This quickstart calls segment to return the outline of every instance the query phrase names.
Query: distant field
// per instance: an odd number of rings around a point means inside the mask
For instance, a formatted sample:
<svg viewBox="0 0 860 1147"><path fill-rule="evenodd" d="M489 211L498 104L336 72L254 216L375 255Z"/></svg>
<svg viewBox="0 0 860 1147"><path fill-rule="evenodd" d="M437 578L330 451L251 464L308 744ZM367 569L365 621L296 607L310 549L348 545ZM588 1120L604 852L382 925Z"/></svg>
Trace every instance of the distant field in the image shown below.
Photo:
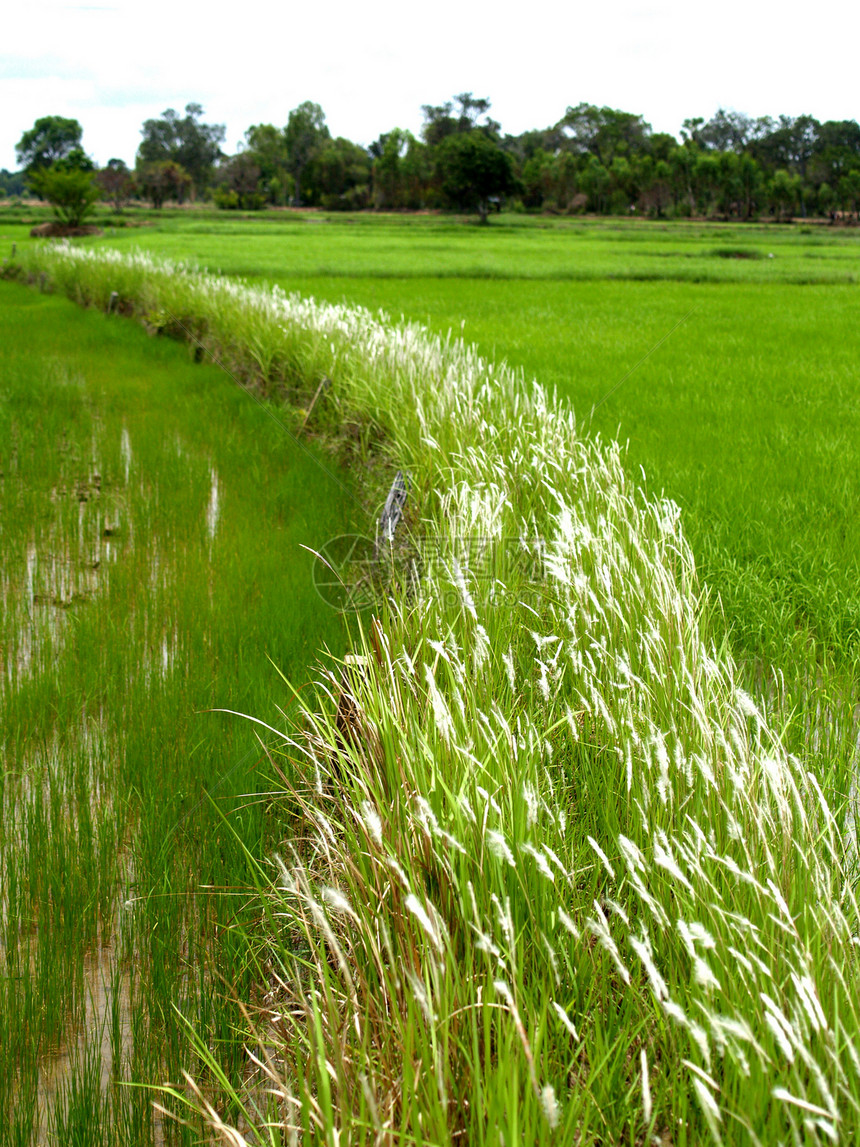
<svg viewBox="0 0 860 1147"><path fill-rule="evenodd" d="M435 217L391 217L353 216L343 219L317 215L237 220L223 217L198 221L189 215L160 223L156 229L106 230L109 241L122 245L141 242L154 251L199 260L224 273L278 278L286 273L299 277L443 278L577 281L605 278L707 282L853 283L860 281L860 246L854 233L818 226L802 229L646 222L551 220L503 216L482 230L471 222Z"/></svg>
<svg viewBox="0 0 860 1147"><path fill-rule="evenodd" d="M860 234L819 225L784 227L500 217L484 230L463 221L434 217L327 217L319 214L243 217L175 212L140 227L108 229L104 242L121 249L136 246L335 301L348 300L420 320L438 332L452 330L572 399L582 427L629 442L629 468L680 502L703 580L721 597L736 647L757 659L786 663L800 634L813 635L850 663L856 659L860 632L858 469L860 327L854 278L860 273ZM0 242L23 230L0 222Z"/></svg>
<svg viewBox="0 0 860 1147"><path fill-rule="evenodd" d="M817 222L802 226L717 224L614 219L591 220L507 215L494 218L488 228L478 228L473 221L441 216L332 215L284 212L238 217L230 213L175 211L155 214L133 211L119 218L107 214L98 220L109 242L120 246L143 245L156 252L203 262L211 269L249 277L278 277L288 273L296 277L447 278L535 280L625 279L703 282L800 283L860 283L860 244L854 229L834 229ZM0 210L0 239L27 239L29 227L19 223L20 215Z"/></svg>

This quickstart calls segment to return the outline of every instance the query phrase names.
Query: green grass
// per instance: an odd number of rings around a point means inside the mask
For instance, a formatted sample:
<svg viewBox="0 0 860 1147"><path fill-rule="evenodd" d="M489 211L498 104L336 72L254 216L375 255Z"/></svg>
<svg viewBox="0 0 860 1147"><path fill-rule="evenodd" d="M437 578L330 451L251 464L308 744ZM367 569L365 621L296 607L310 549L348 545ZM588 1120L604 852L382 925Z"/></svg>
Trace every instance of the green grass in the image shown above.
<svg viewBox="0 0 860 1147"><path fill-rule="evenodd" d="M619 221L602 223L503 216L484 231L467 221L438 218L409 219L310 215L287 216L283 222L266 217L255 220L196 219L188 215L137 229L106 230L105 242L124 248L140 242L155 253L199 262L218 272L247 276L310 278L330 275L345 279L426 278L479 280L546 280L558 282L601 279L771 283L856 282L860 279L860 245L852 233L818 227L808 235L772 226L702 225L666 225ZM738 252L751 257L725 258L727 252Z"/></svg>
<svg viewBox="0 0 860 1147"><path fill-rule="evenodd" d="M331 663L290 736L272 735L273 765L282 767L276 805L289 812L273 878L256 868L268 960L255 969L268 998L254 1020L256 1058L225 1108L206 1105L220 1063L232 1064L229 1045L207 1047L207 1015L192 1017L189 1033L201 1059L197 1081L165 1091L219 1131L237 1125L255 1142L572 1142L854 1142L860 1126L857 860L851 795L856 773L853 730L825 716L835 748L810 742L794 757L779 725L787 716L779 696L748 697L729 651L714 645L711 613L699 601L690 552L674 504L643 497L623 470L620 449L578 436L571 410L463 345L342 308L319 307L153 263L41 251L30 273L100 310L116 289L126 310L190 327L210 354L228 359L260 387L330 374L332 420L371 420L384 453L413 476L412 546L424 547L420 582L385 604L362 641L363 663ZM485 559L459 544L465 537L494 539L500 575L488 578ZM235 939L244 952L256 929L243 919ZM810 720L824 700L819 692L802 716Z"/></svg>
<svg viewBox="0 0 860 1147"><path fill-rule="evenodd" d="M852 672L860 647L860 525L852 510L858 495L856 365L860 352L855 291L842 273L856 274L860 245L856 233L815 224L805 227L503 217L486 231L456 220L435 217L305 216L200 219L186 212L99 240L122 249L132 244L301 291L331 302L348 301L419 321L435 331L461 333L490 358L503 359L573 402L581 428L628 443L627 470L680 503L703 583L720 599L735 647L760 675L762 664L790 668L808 637ZM723 258L738 249L760 258ZM650 266L653 282L636 282Z"/></svg>
<svg viewBox="0 0 860 1147"><path fill-rule="evenodd" d="M781 663L789 656L797 628L811 631L831 649L854 660L860 650L860 520L853 511L860 497L857 445L860 419L857 379L860 339L857 294L852 287L603 283L377 281L280 279L287 289L311 288L317 298L350 301L421 321L440 333L452 328L494 359L503 359L571 401L583 430L628 443L627 464L631 475L646 474L648 490L665 493L680 503L702 580L722 599L735 642L743 653Z"/></svg>
<svg viewBox="0 0 860 1147"><path fill-rule="evenodd" d="M251 710L277 720L285 701L272 662L301 685L322 646L341 649L348 638L341 619L314 595L309 547L367 519L345 473L311 441L306 452L221 370L193 363L186 349L168 340L155 340L122 319L84 312L59 299L0 282L0 582L4 605L0 622L0 886L0 1142L151 1143L151 1094L122 1082L159 1083L194 1065L177 1006L234 1074L241 1061L241 1018L234 1001L254 988L246 948L234 941L236 926L257 916L246 904L250 859L262 857L281 831L270 804L254 795L270 787L265 758L247 725L211 709Z"/></svg>
<svg viewBox="0 0 860 1147"><path fill-rule="evenodd" d="M593 427L631 442L622 459L577 442L564 415L515 398L518 383L503 374L477 392L466 380L485 371L453 349L453 374L411 368L406 347L381 362L364 358L363 319L327 338L279 332L254 303L127 274L120 287L149 314L161 298L252 379L268 373L289 385L329 371L340 384L335 421L354 407L380 425L389 454L412 471L423 530L438 537L489 526L496 495L508 537L542 533L585 578L570 586L562 573L521 611L499 609L473 589L473 616L458 582L432 570L415 609L383 614L384 641L366 649L376 668L357 688L369 740L345 747L325 693L309 694L305 719L317 736L283 746L287 808L301 808L281 879L255 908L267 913L274 960L264 979L289 1023L259 1026L260 1041L277 1049L270 1081L302 1097L308 1137L372 1139L381 1125L437 1143L459 1129L472 1141L552 1141L546 1085L561 1100L562 1140L639 1142L652 1131L688 1144L707 1138L711 1110L694 1083L704 1071L723 1117L716 1131L731 1142L839 1135L848 1143L856 1131L856 909L849 795L856 770L855 713L857 650L854 288L784 282L768 263L711 255L720 283L608 281L598 259L589 263L592 282L566 282L548 270L557 252L532 276L499 228L488 255L520 266L519 280L469 275L481 233L466 228L456 276L411 274L430 259L423 239L441 239L435 221L334 223L327 256L336 273L315 279L297 246L307 222L233 222L211 240L238 262L250 251L251 226L270 240L254 256L271 267L291 249L294 267L278 281L336 300L348 297L457 331L573 399L581 429L592 407L691 309L694 313L594 412ZM677 499L702 577L723 602L726 624L697 607L685 543L660 505L640 510L630 482L644 465L652 489ZM103 307L118 269L100 275L58 274L63 290ZM644 928L685 1027L629 950ZM695 242L717 248L754 242L756 231L701 228ZM147 243L205 244L193 221L147 233ZM588 242L632 244L634 226L586 228ZM547 846L561 859L567 883L549 883L533 852ZM369 274L354 275L357 245L343 236L365 225ZM809 974L826 1015L824 1034L798 984ZM737 669L709 644L726 632L743 661ZM556 999L579 1031L572 1049L549 1004ZM788 1047L762 992L789 1017ZM675 931L679 917L706 937L692 944ZM326 885L342 890L357 920L324 893ZM754 690L769 725L734 687ZM738 955L753 950L762 962L741 973ZM561 226L536 242L572 243ZM312 786L317 769L332 775L322 794ZM231 1063L229 1041L207 1055ZM204 1034L214 1021L203 1009L194 1022ZM680 246L694 228L666 232ZM255 936L254 920L242 920L239 935ZM256 1116L258 1142L274 1142ZM545 801L535 822L531 792ZM766 279L746 282L747 263Z"/></svg>
<svg viewBox="0 0 860 1147"><path fill-rule="evenodd" d="M155 213L134 209L119 218L105 211L95 220L105 231L104 238L93 240L127 248L140 243L157 254L196 261L225 274L273 278L289 275L306 280L326 275L347 279L426 278L480 280L592 281L596 279L699 282L797 283L855 283L860 281L860 244L853 230L831 228L817 221L803 227L772 224L736 224L610 219L602 220L505 215L494 218L489 228L478 228L473 220L442 216L327 215L321 212L276 212L238 217L209 210L177 210ZM0 242L28 243L29 226L8 209L0 214ZM31 208L30 220L50 216Z"/></svg>

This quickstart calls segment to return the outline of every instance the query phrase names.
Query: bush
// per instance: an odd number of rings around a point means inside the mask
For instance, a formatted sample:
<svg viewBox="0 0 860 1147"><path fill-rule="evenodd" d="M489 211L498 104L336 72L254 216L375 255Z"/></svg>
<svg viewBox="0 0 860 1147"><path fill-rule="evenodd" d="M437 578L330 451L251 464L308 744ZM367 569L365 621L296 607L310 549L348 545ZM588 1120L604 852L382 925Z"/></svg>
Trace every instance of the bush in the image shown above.
<svg viewBox="0 0 860 1147"><path fill-rule="evenodd" d="M234 190L221 186L215 189L213 199L215 204L219 209L232 210L237 210L239 207L239 198L238 193Z"/></svg>
<svg viewBox="0 0 860 1147"><path fill-rule="evenodd" d="M69 227L79 227L92 211L100 193L91 172L73 168L64 168L56 164L30 177L35 191L50 203L56 216L60 222Z"/></svg>
<svg viewBox="0 0 860 1147"><path fill-rule="evenodd" d="M336 211L351 211L362 210L368 206L369 198L367 185L361 185L350 188L341 194L322 194L320 201L321 205L325 210Z"/></svg>

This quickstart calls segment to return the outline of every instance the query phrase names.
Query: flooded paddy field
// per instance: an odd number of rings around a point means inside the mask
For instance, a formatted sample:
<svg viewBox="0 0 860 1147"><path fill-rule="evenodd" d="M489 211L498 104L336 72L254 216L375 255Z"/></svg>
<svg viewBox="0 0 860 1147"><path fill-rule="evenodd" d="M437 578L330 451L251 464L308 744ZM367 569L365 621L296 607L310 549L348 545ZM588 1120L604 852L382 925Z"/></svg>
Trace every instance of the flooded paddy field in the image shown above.
<svg viewBox="0 0 860 1147"><path fill-rule="evenodd" d="M282 728L290 724L290 695L275 667L298 686L309 678L317 650L344 648L344 622L315 595L307 550L356 525L359 507L318 463L321 454L312 442L303 449L218 367L194 364L186 347L148 335L134 324L79 309L61 299L0 282L0 960L0 1144L195 1142L195 1128L156 1119L151 1088L194 1068L187 1020L229 1071L243 1072L243 1017L235 1001L252 1002L261 979L250 940L257 922L247 900L256 867L280 836L267 798L272 769L250 725L215 708L251 713Z"/></svg>

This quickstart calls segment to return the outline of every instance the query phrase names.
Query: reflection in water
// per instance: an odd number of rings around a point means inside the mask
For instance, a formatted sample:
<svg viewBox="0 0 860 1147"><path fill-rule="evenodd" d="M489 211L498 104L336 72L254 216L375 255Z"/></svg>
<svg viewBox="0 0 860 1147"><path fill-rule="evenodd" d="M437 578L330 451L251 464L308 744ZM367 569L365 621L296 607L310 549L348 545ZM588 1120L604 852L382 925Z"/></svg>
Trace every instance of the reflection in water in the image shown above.
<svg viewBox="0 0 860 1147"><path fill-rule="evenodd" d="M125 484L128 485L132 458L132 451L130 437L127 427L123 427L121 434L121 455L123 463Z"/></svg>
<svg viewBox="0 0 860 1147"><path fill-rule="evenodd" d="M48 993L40 973L52 944L53 919L45 905L71 904L77 865L88 849L99 880L110 883L104 915L94 932L80 933L82 947L74 954L55 951L49 958L74 961L77 968L48 1043L37 1023L20 1021L37 1043L33 1072L14 1085L26 1089L32 1117L30 1143L70 1142L72 1113L79 1107L120 1111L127 1098L116 1099L118 1082L141 1072L141 1056L152 1037L152 1020L141 1021L140 985L135 968L140 942L128 892L133 886L133 853L115 788L117 763L125 751L124 730L112 722L110 702L99 701L95 718L54 730L51 713L39 708L41 748L34 740L8 741L0 760L0 965L20 968L15 995L45 1009ZM136 652L131 660L104 660L104 667L123 664L121 694L140 686L144 697L173 674L188 672L189 646L180 603L198 533L203 490L207 538L213 543L221 520L221 478L209 459L181 451L180 479L171 465L169 481L185 494L175 515L158 471L147 472L138 451L141 484L129 485L134 456L129 431L123 426L118 443L87 442L85 477L72 443L51 456L57 467L45 487L7 472L0 511L0 700L14 714L32 686L36 705L41 705L42 683L75 691L67 670L76 663L75 631L99 618L86 649L119 642ZM30 874L31 853L58 858L50 893ZM30 889L43 914L39 922L32 905L9 891L11 864L16 884ZM164 1142L160 1120L148 1123L147 1142ZM97 894L89 883L80 893L86 902ZM114 684L106 679L95 687L110 692Z"/></svg>
<svg viewBox="0 0 860 1147"><path fill-rule="evenodd" d="M207 530L210 540L214 540L218 524L220 513L219 490L219 482L217 473L213 468L211 471L211 483L210 496L206 512Z"/></svg>

